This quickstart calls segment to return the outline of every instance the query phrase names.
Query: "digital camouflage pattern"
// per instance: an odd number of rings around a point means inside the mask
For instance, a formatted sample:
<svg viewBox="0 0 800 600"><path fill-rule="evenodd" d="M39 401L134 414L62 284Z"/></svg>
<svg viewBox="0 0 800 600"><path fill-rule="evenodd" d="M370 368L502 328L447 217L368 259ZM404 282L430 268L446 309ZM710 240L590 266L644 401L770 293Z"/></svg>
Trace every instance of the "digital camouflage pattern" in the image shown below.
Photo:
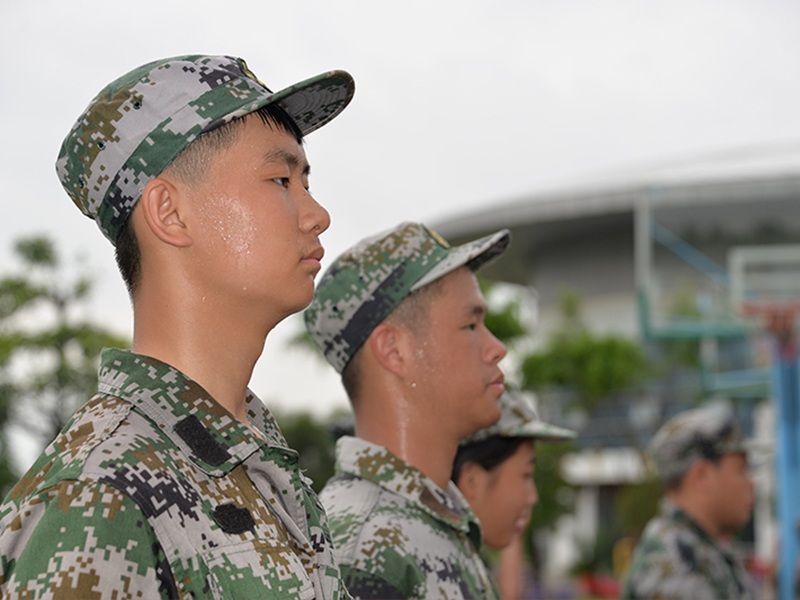
<svg viewBox="0 0 800 600"><path fill-rule="evenodd" d="M98 394L76 413L59 437L49 446L0 506L0 589L3 598L277 598L330 599L347 597L333 554L324 510L298 467L298 454L288 448L273 417L250 391L247 404L249 423L261 433L262 439L227 412L197 384L162 362L120 350L105 350L102 357Z"/></svg>
<svg viewBox="0 0 800 600"><path fill-rule="evenodd" d="M476 517L453 483L444 491L421 472L380 446L352 437L342 437L337 443L336 475L327 483L320 496L328 512L336 557L349 592L356 598L419 598L426 599L499 598L496 588L478 552L481 533Z"/></svg>
<svg viewBox="0 0 800 600"><path fill-rule="evenodd" d="M57 174L64 188L83 213L96 221L106 237L115 245L120 230L139 198L147 182L159 175L179 153L200 135L269 104L276 103L289 114L304 134L308 134L331 120L345 108L353 96L355 87L352 77L344 71L327 72L274 93L253 74L241 58L226 56L187 55L154 61L135 69L111 83L95 97L64 140L56 165Z"/></svg>
<svg viewBox="0 0 800 600"><path fill-rule="evenodd" d="M622 599L674 599L705 600L756 599L753 583L742 562L731 549L724 549L711 538L695 523L672 503L664 501L659 515L649 522L633 555L630 570L624 585Z"/></svg>
<svg viewBox="0 0 800 600"><path fill-rule="evenodd" d="M304 313L305 323L311 337L329 362L340 373L373 330L406 296L465 264L475 271L489 263L503 253L510 242L510 232L504 230L454 248L435 232L418 223L405 222L389 230L363 240L338 257L319 281L313 301Z"/></svg>
<svg viewBox="0 0 800 600"><path fill-rule="evenodd" d="M534 439L545 442L558 442L572 440L577 436L577 432L546 423L540 420L531 402L523 393L507 391L500 397L501 416L499 420L491 426L482 429L464 438L461 443L462 446L472 444L483 441L491 437L517 437Z"/></svg>
<svg viewBox="0 0 800 600"><path fill-rule="evenodd" d="M655 460L663 480L669 480L684 475L696 459L716 461L725 454L747 452L747 441L743 432L730 415L709 409L695 409L682 412L668 420L655 435L649 445L649 449Z"/></svg>

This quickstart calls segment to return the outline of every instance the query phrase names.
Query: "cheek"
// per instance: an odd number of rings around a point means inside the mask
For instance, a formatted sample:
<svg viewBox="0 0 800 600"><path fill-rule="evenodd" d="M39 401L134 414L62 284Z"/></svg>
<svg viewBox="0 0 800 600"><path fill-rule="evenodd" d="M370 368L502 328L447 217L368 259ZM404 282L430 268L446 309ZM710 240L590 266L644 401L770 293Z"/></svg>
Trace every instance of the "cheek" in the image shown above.
<svg viewBox="0 0 800 600"><path fill-rule="evenodd" d="M252 211L238 197L220 193L208 197L203 207L201 215L204 225L211 234L217 250L236 257L240 260L246 260L251 250L258 231Z"/></svg>
<svg viewBox="0 0 800 600"><path fill-rule="evenodd" d="M527 483L520 475L511 469L507 469L495 487L495 496L494 500L498 508L502 507L501 511L505 520L511 522L515 520L519 517L526 507L528 490ZM507 462L502 466L513 466Z"/></svg>
<svg viewBox="0 0 800 600"><path fill-rule="evenodd" d="M419 379L416 383L423 384L436 381L438 377L449 377L452 381L452 369L449 362L449 355L446 341L434 335L426 335L418 339L414 353L416 368Z"/></svg>

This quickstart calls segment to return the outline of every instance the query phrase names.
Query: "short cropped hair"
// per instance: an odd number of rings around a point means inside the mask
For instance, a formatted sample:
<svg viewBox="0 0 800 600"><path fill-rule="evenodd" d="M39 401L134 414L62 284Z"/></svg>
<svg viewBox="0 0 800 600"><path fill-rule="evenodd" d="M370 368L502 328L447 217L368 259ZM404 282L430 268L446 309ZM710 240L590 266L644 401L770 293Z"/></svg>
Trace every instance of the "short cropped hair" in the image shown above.
<svg viewBox="0 0 800 600"><path fill-rule="evenodd" d="M237 140L244 118L237 118L202 135L187 146L162 172L172 176L189 186L196 185L203 181L207 172L208 162L220 152L230 148ZM129 294L132 299L140 284L141 278L141 253L131 219L129 218L121 228L116 244L115 255L118 268L127 288ZM303 134L293 119L278 104L269 104L250 114L257 114L264 124L271 129L277 128L292 135L300 145L303 141Z"/></svg>
<svg viewBox="0 0 800 600"><path fill-rule="evenodd" d="M662 480L662 488L665 493L674 492L680 489L686 475L695 463L695 460L686 471L678 475ZM723 455L719 454L709 454L707 457L695 459L698 460L704 460L716 466L719 466Z"/></svg>
<svg viewBox="0 0 800 600"><path fill-rule="evenodd" d="M408 329L415 336L419 336L428 326L429 307L434 300L442 295L444 287L442 283L444 276L409 294L387 316L383 321ZM363 346L356 351L356 352L342 371L342 383L349 398L354 407L360 392L360 364Z"/></svg>
<svg viewBox="0 0 800 600"><path fill-rule="evenodd" d="M451 476L451 480L457 483L464 465L470 462L476 463L486 471L490 471L498 466L515 453L522 443L533 438L492 436L486 439L459 447L455 458Z"/></svg>

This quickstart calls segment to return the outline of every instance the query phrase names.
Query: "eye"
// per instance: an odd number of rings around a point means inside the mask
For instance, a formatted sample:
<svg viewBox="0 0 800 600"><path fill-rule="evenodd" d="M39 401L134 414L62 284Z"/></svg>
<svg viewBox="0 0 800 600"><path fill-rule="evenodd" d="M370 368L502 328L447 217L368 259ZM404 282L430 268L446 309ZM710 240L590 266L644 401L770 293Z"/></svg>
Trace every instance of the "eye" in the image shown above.
<svg viewBox="0 0 800 600"><path fill-rule="evenodd" d="M272 181L274 181L280 185L281 187L288 188L290 180L290 178L288 177L276 177L278 178L273 178Z"/></svg>

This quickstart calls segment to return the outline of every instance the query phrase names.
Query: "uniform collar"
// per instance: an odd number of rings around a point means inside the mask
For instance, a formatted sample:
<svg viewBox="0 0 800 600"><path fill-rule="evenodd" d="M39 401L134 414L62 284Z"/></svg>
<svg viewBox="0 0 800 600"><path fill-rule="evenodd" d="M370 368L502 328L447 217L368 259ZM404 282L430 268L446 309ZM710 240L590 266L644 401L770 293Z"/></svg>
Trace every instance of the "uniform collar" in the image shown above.
<svg viewBox="0 0 800 600"><path fill-rule="evenodd" d="M451 527L468 534L478 549L480 545L480 526L474 513L454 483L450 480L446 492L418 469L399 458L383 447L355 437L345 436L338 440L336 448L336 473L353 475L369 480L385 489L402 496L417 506L427 514Z"/></svg>
<svg viewBox="0 0 800 600"><path fill-rule="evenodd" d="M223 476L263 446L279 449L283 452L297 454L288 448L274 418L255 394L247 389L247 413L249 421L264 437L263 441L240 422L197 383L167 364L152 358L117 349L105 349L102 353L98 381L99 391L129 402L158 424L164 435L184 451L200 469L212 476Z"/></svg>

